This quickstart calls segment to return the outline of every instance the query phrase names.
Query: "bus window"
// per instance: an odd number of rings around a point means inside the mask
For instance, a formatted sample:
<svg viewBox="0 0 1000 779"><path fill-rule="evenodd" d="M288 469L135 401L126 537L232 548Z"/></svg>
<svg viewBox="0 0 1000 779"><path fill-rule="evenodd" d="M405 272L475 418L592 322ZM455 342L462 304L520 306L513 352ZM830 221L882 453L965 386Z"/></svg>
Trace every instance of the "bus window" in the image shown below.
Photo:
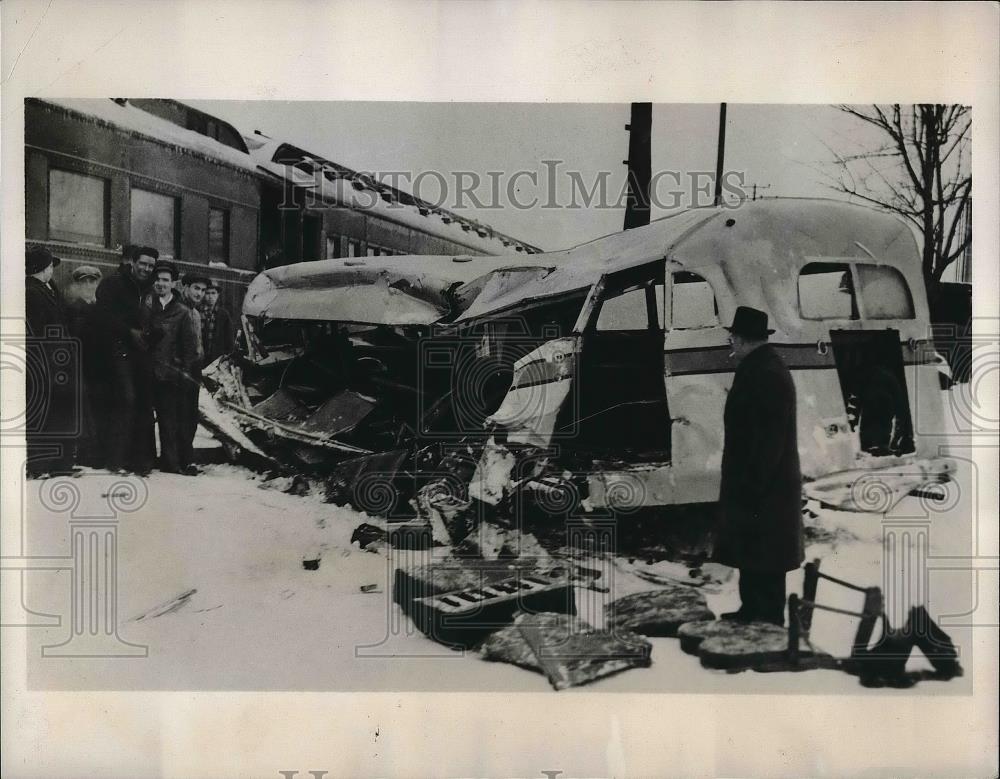
<svg viewBox="0 0 1000 779"><path fill-rule="evenodd" d="M860 292L866 319L914 319L913 300L904 278L898 270L891 267L866 264L859 264L857 268L859 277Z"/></svg>
<svg viewBox="0 0 1000 779"><path fill-rule="evenodd" d="M798 293L800 313L804 319L845 319L855 320L859 318L858 310L850 266L845 263L810 263L803 268L798 279Z"/></svg>
<svg viewBox="0 0 1000 779"><path fill-rule="evenodd" d="M672 294L671 298L672 318L672 327L676 329L690 329L716 326L720 325L718 306L712 287L704 278L695 273L687 271L679 271L672 274Z"/></svg>
<svg viewBox="0 0 1000 779"><path fill-rule="evenodd" d="M619 331L642 330L649 329L645 288L638 288L612 298L607 299L602 303L597 322L597 330L602 331Z"/></svg>

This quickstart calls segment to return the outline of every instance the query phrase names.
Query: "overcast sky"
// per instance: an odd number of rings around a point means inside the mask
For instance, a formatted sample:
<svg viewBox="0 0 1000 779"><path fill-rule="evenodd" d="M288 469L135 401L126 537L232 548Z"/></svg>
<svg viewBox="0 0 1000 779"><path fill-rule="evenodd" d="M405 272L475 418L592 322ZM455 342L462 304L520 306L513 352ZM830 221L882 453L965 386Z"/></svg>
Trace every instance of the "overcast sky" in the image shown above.
<svg viewBox="0 0 1000 779"><path fill-rule="evenodd" d="M630 107L626 104L312 102L186 101L233 124L245 133L259 130L349 167L370 172L403 172L399 187L436 202L446 195L443 205L545 249L562 249L623 228L624 210L617 204L624 185ZM747 188L758 183L760 196L837 196L825 185L822 162L831 158L827 146L844 150L873 140L868 129L829 106L728 105L725 169L743 174ZM652 166L654 177L660 171L659 200L663 208L654 207L654 218L673 202L690 206L694 186L711 187L706 176L693 183L692 174L714 172L719 114L718 104L656 104L653 111ZM609 208L571 207L574 175L589 190L604 174ZM500 208L477 208L468 195L461 209L455 175L467 170L466 185L477 174L483 183L474 191L480 202ZM509 194L523 204L537 203L529 209L511 206ZM444 177L448 192L442 193L439 174ZM546 182L556 181L554 193Z"/></svg>

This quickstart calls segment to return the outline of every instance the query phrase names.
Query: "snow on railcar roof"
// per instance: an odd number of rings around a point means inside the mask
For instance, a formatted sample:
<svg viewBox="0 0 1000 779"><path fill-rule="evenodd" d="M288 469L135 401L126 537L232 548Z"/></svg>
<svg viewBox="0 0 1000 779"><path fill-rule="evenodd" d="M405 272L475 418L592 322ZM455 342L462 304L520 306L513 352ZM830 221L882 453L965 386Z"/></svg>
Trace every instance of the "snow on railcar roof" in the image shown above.
<svg viewBox="0 0 1000 779"><path fill-rule="evenodd" d="M211 138L168 121L127 102L121 102L108 98L46 98L37 99L42 103L94 120L105 122L128 132L205 156L251 173L257 173L256 165L250 156Z"/></svg>

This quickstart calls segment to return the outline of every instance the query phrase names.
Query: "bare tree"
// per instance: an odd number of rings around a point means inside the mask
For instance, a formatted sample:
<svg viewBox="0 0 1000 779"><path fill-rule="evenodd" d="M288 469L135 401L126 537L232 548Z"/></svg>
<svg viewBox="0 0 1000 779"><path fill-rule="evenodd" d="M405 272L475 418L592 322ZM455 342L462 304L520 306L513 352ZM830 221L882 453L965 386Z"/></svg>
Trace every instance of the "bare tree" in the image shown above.
<svg viewBox="0 0 1000 779"><path fill-rule="evenodd" d="M896 213L915 225L923 237L922 268L932 298L945 269L964 251L970 239L964 226L971 217L971 166L969 158L971 112L968 106L923 104L903 106L898 105L865 107L839 106L840 110L879 130L884 140L880 146L851 155L843 155L831 150L840 176L834 177L836 189Z"/></svg>

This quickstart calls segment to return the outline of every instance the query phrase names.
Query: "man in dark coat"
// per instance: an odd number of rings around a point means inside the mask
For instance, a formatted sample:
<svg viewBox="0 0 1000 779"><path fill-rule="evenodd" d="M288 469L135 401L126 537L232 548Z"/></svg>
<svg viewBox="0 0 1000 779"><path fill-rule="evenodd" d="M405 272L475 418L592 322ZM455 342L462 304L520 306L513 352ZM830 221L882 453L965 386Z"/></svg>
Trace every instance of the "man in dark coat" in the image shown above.
<svg viewBox="0 0 1000 779"><path fill-rule="evenodd" d="M129 469L141 475L147 474L152 468L155 450L152 416L151 378L147 339L142 328L141 306L149 287L151 271L160 254L154 247L125 246L122 253L123 261L117 270L103 279L96 290L95 317L99 325L103 347L99 362L107 378L104 392L105 404L99 416L99 426L106 438L104 449L109 470Z"/></svg>
<svg viewBox="0 0 1000 779"><path fill-rule="evenodd" d="M144 330L149 334L151 363L153 378L153 396L160 441L160 470L172 473L188 473L181 458L185 425L186 387L192 382L192 373L199 368L201 353L195 312L183 304L172 286L177 277L177 269L171 263L161 262L155 266L152 292L144 301L142 312Z"/></svg>
<svg viewBox="0 0 1000 779"><path fill-rule="evenodd" d="M202 339L204 355L203 363L206 367L221 356L230 354L234 347L235 330L232 318L229 312L224 306L219 304L221 290L217 281L211 279L205 291L204 298L199 310L201 314L202 326Z"/></svg>
<svg viewBox="0 0 1000 779"><path fill-rule="evenodd" d="M798 568L804 559L801 508L801 475L797 445L795 388L790 373L776 351L768 343L767 313L748 307L739 307L729 330L733 355L739 362L726 403L724 415L725 432L720 491L720 522L717 530L714 556L718 562L740 569L741 609L722 617L744 621L766 621L781 625L784 621L785 573Z"/></svg>
<svg viewBox="0 0 1000 779"><path fill-rule="evenodd" d="M183 276L180 300L190 311L197 334L198 359L190 368L184 382L179 387L183 397L180 422L179 459L181 471L189 475L197 475L199 471L193 463L193 445L196 434L199 418L198 404L201 385L201 370L203 362L203 330L201 316L199 309L210 281L206 275L192 271Z"/></svg>
<svg viewBox="0 0 1000 779"><path fill-rule="evenodd" d="M78 350L73 349L69 339L62 295L52 281L54 269L62 261L43 246L32 246L27 249L25 257L26 391L26 415L27 473L30 478L49 473L61 473L72 469L74 443L78 421L74 409L78 400L76 394L79 376Z"/></svg>
<svg viewBox="0 0 1000 779"><path fill-rule="evenodd" d="M65 292L64 298L67 324L70 335L79 345L81 366L79 387L80 391L80 433L76 448L76 462L94 467L104 467L105 463L98 427L98 411L102 406L104 377L99 368L98 355L103 347L94 314L97 287L102 277L101 271L96 266L82 265L73 270L72 281Z"/></svg>

